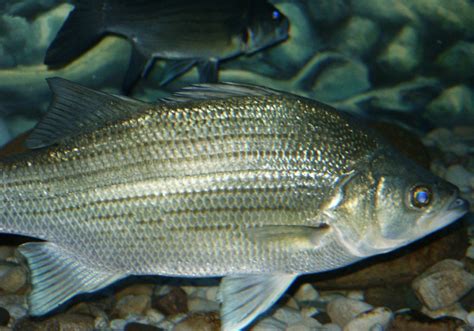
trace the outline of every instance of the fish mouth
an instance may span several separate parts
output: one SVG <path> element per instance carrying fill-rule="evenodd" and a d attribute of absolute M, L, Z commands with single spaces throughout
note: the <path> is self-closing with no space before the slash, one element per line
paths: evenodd
<path fill-rule="evenodd" d="M 452 223 L 466 214 L 469 210 L 469 203 L 465 199 L 461 198 L 456 193 L 453 198 L 446 205 L 444 211 L 430 218 L 429 215 L 424 216 L 429 219 L 426 220 L 429 225 L 430 231 L 426 234 L 434 232 Z"/>
<path fill-rule="evenodd" d="M 454 210 L 458 210 L 462 212 L 467 213 L 469 210 L 469 206 L 470 206 L 468 201 L 462 198 L 458 197 L 457 197 L 448 205 L 447 210 L 449 211 Z"/>

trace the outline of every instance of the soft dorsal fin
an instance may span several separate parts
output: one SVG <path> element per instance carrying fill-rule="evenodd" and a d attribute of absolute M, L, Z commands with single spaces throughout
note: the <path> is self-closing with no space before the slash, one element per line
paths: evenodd
<path fill-rule="evenodd" d="M 220 83 L 218 84 L 197 84 L 186 87 L 171 96 L 164 99 L 161 101 L 168 102 L 185 102 L 201 100 L 224 99 L 233 97 L 254 96 L 263 96 L 278 95 L 282 94 L 278 91 L 263 87 L 249 85 L 230 83 Z"/>
<path fill-rule="evenodd" d="M 145 108 L 147 104 L 137 100 L 113 95 L 91 89 L 61 78 L 56 77 L 47 79 L 48 83 L 53 94 L 53 99 L 45 116 L 35 127 L 25 142 L 26 147 L 33 149 L 44 147 L 51 145 L 67 138 L 86 133 L 91 132 L 107 124 L 118 120 L 127 118 Z"/>

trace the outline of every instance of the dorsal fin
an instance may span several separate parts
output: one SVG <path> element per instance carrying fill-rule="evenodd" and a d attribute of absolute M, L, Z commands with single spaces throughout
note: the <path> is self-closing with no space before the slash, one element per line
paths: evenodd
<path fill-rule="evenodd" d="M 56 77 L 47 79 L 48 83 L 53 94 L 53 99 L 45 116 L 35 127 L 25 142 L 26 147 L 33 149 L 44 147 L 51 145 L 67 138 L 86 133 L 91 132 L 107 124 L 118 120 L 127 118 L 145 108 L 147 104 L 137 100 L 113 95 L 91 89 L 61 78 Z"/>
<path fill-rule="evenodd" d="M 263 87 L 257 86 L 232 83 L 220 83 L 216 84 L 197 84 L 186 87 L 169 97 L 163 99 L 164 102 L 185 102 L 201 100 L 223 99 L 232 97 L 255 96 L 263 96 L 278 95 L 282 94 L 278 91 Z"/>

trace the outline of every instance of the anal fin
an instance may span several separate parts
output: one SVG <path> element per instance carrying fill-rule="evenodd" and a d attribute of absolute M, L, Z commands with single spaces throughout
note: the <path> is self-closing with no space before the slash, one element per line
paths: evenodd
<path fill-rule="evenodd" d="M 219 295 L 222 302 L 221 310 L 222 330 L 240 330 L 254 321 L 254 319 L 271 307 L 281 296 L 297 276 L 296 274 L 275 273 L 275 274 L 230 275 L 223 278 L 219 290 Z"/>
<path fill-rule="evenodd" d="M 29 266 L 32 288 L 28 298 L 29 308 L 30 315 L 39 316 L 46 314 L 55 309 L 77 294 L 84 293 L 93 292 L 103 288 L 126 276 L 125 274 L 119 274 L 108 271 L 98 270 L 77 257 L 67 250 L 55 244 L 47 242 L 37 242 L 22 244 L 18 249 L 21 254 L 26 258 Z"/>

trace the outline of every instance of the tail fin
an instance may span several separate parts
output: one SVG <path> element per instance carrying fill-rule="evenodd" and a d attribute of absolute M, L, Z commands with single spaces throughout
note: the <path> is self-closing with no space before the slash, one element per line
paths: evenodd
<path fill-rule="evenodd" d="M 68 64 L 77 58 L 97 43 L 104 34 L 105 30 L 103 19 L 104 15 L 102 5 L 103 0 L 77 0 L 75 3 L 75 9 L 71 12 L 55 38 L 47 50 L 44 63 L 50 66 L 60 66 Z"/>

